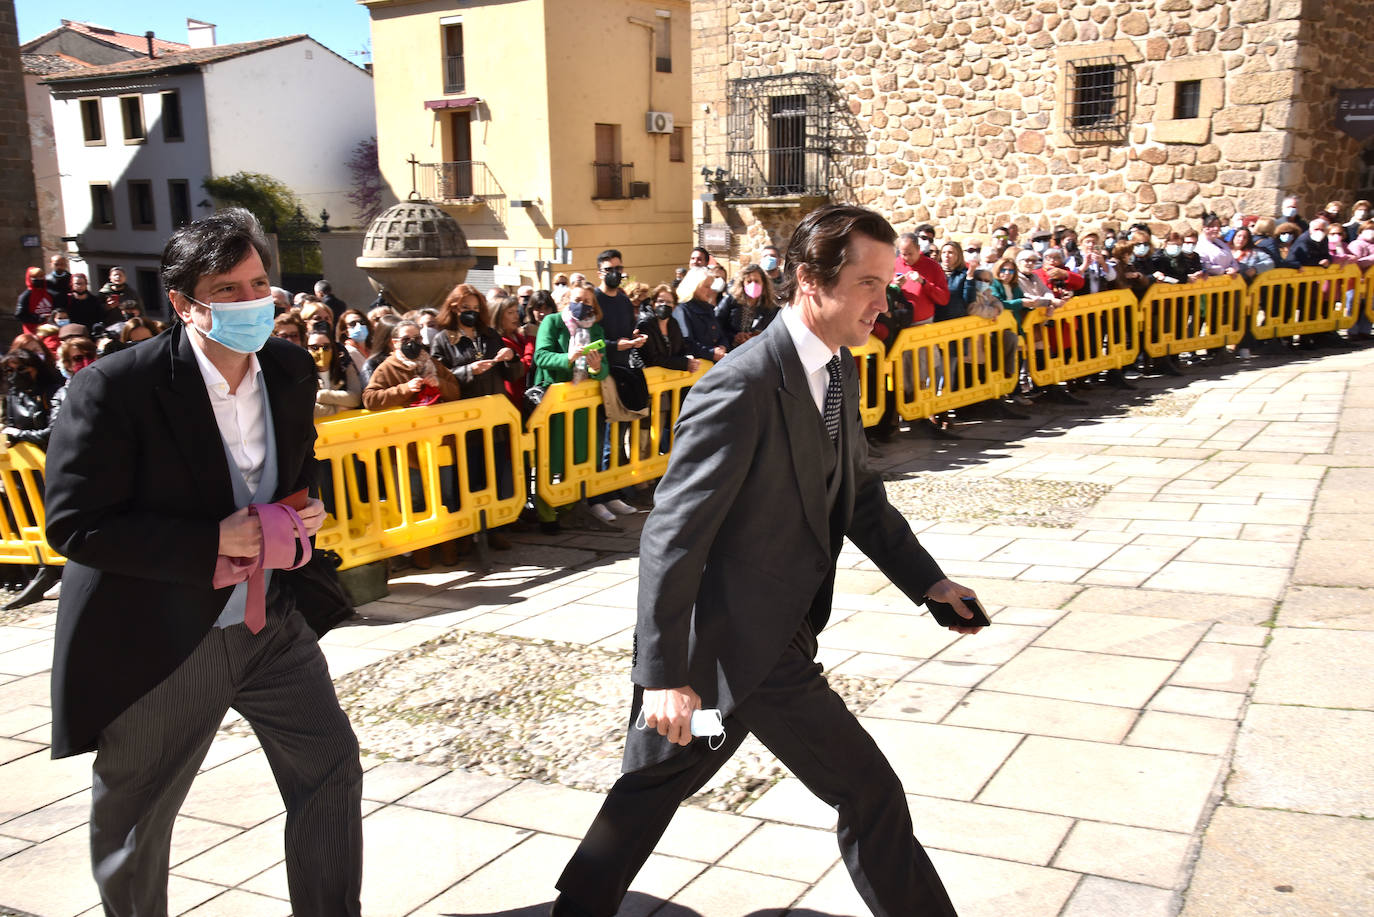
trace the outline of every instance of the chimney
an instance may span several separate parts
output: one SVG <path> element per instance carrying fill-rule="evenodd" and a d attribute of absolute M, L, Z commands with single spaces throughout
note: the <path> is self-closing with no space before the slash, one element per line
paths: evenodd
<path fill-rule="evenodd" d="M 155 58 L 154 47 L 155 32 L 151 31 L 144 32 L 147 45 L 147 54 L 150 59 Z"/>
<path fill-rule="evenodd" d="M 188 18 L 186 22 L 188 33 L 188 44 L 193 48 L 208 48 L 216 45 L 216 24 Z"/>

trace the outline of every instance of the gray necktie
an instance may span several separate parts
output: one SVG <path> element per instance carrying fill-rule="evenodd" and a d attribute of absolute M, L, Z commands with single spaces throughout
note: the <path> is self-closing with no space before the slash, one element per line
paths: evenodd
<path fill-rule="evenodd" d="M 832 442 L 837 441 L 841 422 L 841 409 L 843 397 L 840 356 L 836 355 L 829 360 L 826 366 L 829 374 L 829 382 L 826 392 L 824 407 L 824 420 L 829 435 Z"/>

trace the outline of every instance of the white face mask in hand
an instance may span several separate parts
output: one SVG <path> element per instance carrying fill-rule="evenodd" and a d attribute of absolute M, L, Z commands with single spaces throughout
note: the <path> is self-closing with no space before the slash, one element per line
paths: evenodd
<path fill-rule="evenodd" d="M 692 737 L 708 737 L 708 746 L 712 750 L 716 750 L 723 744 L 725 737 L 725 732 L 722 715 L 719 709 L 710 708 L 693 711 L 690 727 Z M 637 729 L 646 729 L 647 725 L 642 707 L 635 724 Z"/>

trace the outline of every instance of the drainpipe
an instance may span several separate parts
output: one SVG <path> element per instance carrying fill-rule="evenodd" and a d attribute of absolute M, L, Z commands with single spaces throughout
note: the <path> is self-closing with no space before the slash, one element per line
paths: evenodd
<path fill-rule="evenodd" d="M 150 59 L 155 58 L 154 47 L 154 39 L 155 35 L 153 31 L 144 32 L 147 45 L 147 54 Z"/>

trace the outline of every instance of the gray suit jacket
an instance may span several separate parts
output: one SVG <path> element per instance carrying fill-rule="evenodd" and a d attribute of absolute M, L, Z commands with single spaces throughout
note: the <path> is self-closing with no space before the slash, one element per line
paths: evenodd
<path fill-rule="evenodd" d="M 669 467 L 655 494 L 655 506 L 643 529 L 640 554 L 640 584 L 632 679 L 639 688 L 693 687 L 706 708 L 719 707 L 726 716 L 761 683 L 809 614 L 815 633 L 826 624 L 832 595 L 837 547 L 833 547 L 818 433 L 818 412 L 786 324 L 779 320 L 724 359 L 689 392 L 676 430 Z M 859 383 L 855 362 L 842 350 L 844 392 L 841 481 L 836 510 L 837 527 L 916 603 L 944 575 L 886 496 L 881 477 L 867 466 L 867 445 L 858 414 Z M 633 728 L 641 692 L 637 691 L 623 766 L 627 772 L 661 761 L 680 749 L 652 731 Z"/>

